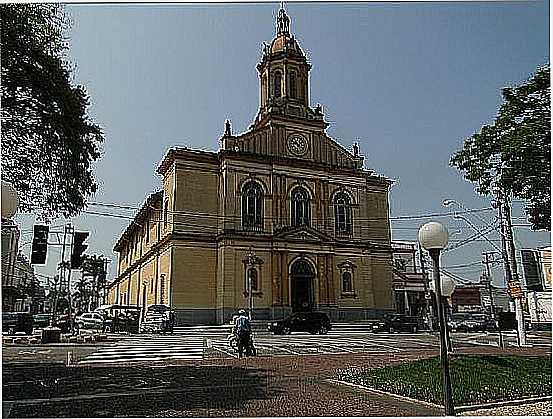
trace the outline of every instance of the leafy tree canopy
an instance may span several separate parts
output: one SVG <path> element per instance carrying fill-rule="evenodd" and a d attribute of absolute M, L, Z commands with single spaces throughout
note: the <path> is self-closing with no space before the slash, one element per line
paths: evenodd
<path fill-rule="evenodd" d="M 460 169 L 467 180 L 477 183 L 477 191 L 484 195 L 491 195 L 496 187 L 504 194 L 528 201 L 526 210 L 533 230 L 550 229 L 551 217 L 551 161 L 550 78 L 550 69 L 548 65 L 537 69 L 536 73 L 525 83 L 517 87 L 504 88 L 502 92 L 504 101 L 493 124 L 483 126 L 480 131 L 465 140 L 463 148 L 452 156 L 450 164 Z"/>
<path fill-rule="evenodd" d="M 93 176 L 91 164 L 100 157 L 99 145 L 104 140 L 101 128 L 92 122 L 86 112 L 89 104 L 89 99 L 84 87 L 71 85 L 71 66 L 66 57 L 68 43 L 64 34 L 68 28 L 68 20 L 61 4 L 1 4 L 0 9 L 2 19 L 0 44 L 1 48 L 2 104 L 1 114 L 2 124 L 2 179 L 11 182 L 19 193 L 21 212 L 35 212 L 40 218 L 47 219 L 60 215 L 67 217 L 73 216 L 85 207 L 87 198 L 98 189 Z"/>

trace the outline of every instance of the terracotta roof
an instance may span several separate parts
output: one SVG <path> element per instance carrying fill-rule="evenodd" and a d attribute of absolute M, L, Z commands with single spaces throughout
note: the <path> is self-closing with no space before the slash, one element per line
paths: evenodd
<path fill-rule="evenodd" d="M 285 35 L 287 34 L 283 34 L 278 36 L 272 41 L 271 46 L 271 53 L 276 53 L 284 51 L 291 51 L 301 55 L 304 55 L 301 49 L 293 36 Z"/>

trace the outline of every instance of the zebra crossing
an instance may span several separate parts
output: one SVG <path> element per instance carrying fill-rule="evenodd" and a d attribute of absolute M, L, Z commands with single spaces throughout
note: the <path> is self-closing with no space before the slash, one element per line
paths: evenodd
<path fill-rule="evenodd" d="M 227 338 L 228 330 L 221 328 L 217 330 L 191 330 L 172 335 L 120 335 L 116 337 L 117 341 L 104 345 L 77 362 L 81 365 L 111 365 L 131 363 L 166 362 L 181 360 L 199 360 L 214 356 L 227 358 L 236 357 L 236 352 L 230 348 Z M 415 350 L 431 350 L 440 348 L 437 334 L 424 333 L 378 334 L 348 330 L 332 330 L 326 335 L 312 335 L 305 333 L 295 333 L 291 335 L 272 335 L 265 333 L 254 333 L 254 341 L 259 356 L 279 356 L 323 354 L 380 353 L 398 353 Z M 496 338 L 493 334 L 470 333 L 466 334 L 452 334 L 451 339 L 455 348 L 485 345 L 494 347 Z M 504 337 L 507 344 L 514 344 L 516 336 L 506 333 Z M 532 338 L 532 343 L 539 346 L 552 345 Z"/>
<path fill-rule="evenodd" d="M 150 362 L 180 360 L 195 360 L 202 359 L 204 347 L 204 338 L 200 336 L 156 335 L 133 335 L 121 337 L 118 341 L 100 348 L 77 362 L 81 365 L 108 364 L 116 364 L 142 362 Z"/>

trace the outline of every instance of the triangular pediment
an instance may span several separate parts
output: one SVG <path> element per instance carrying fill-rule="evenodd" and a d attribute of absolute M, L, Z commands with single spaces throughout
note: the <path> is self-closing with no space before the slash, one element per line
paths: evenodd
<path fill-rule="evenodd" d="M 305 226 L 300 227 L 285 227 L 280 230 L 275 234 L 274 238 L 280 239 L 298 241 L 323 242 L 327 242 L 332 241 L 331 237 L 311 227 Z"/>

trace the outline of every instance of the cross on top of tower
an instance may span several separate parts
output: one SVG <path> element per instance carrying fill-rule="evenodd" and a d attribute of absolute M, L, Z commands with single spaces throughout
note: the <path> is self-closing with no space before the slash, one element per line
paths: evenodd
<path fill-rule="evenodd" d="M 284 6 L 282 1 L 281 3 L 281 7 L 278 13 L 277 20 L 277 36 L 284 35 L 290 36 L 290 19 L 286 13 L 285 9 L 284 11 Z"/>

